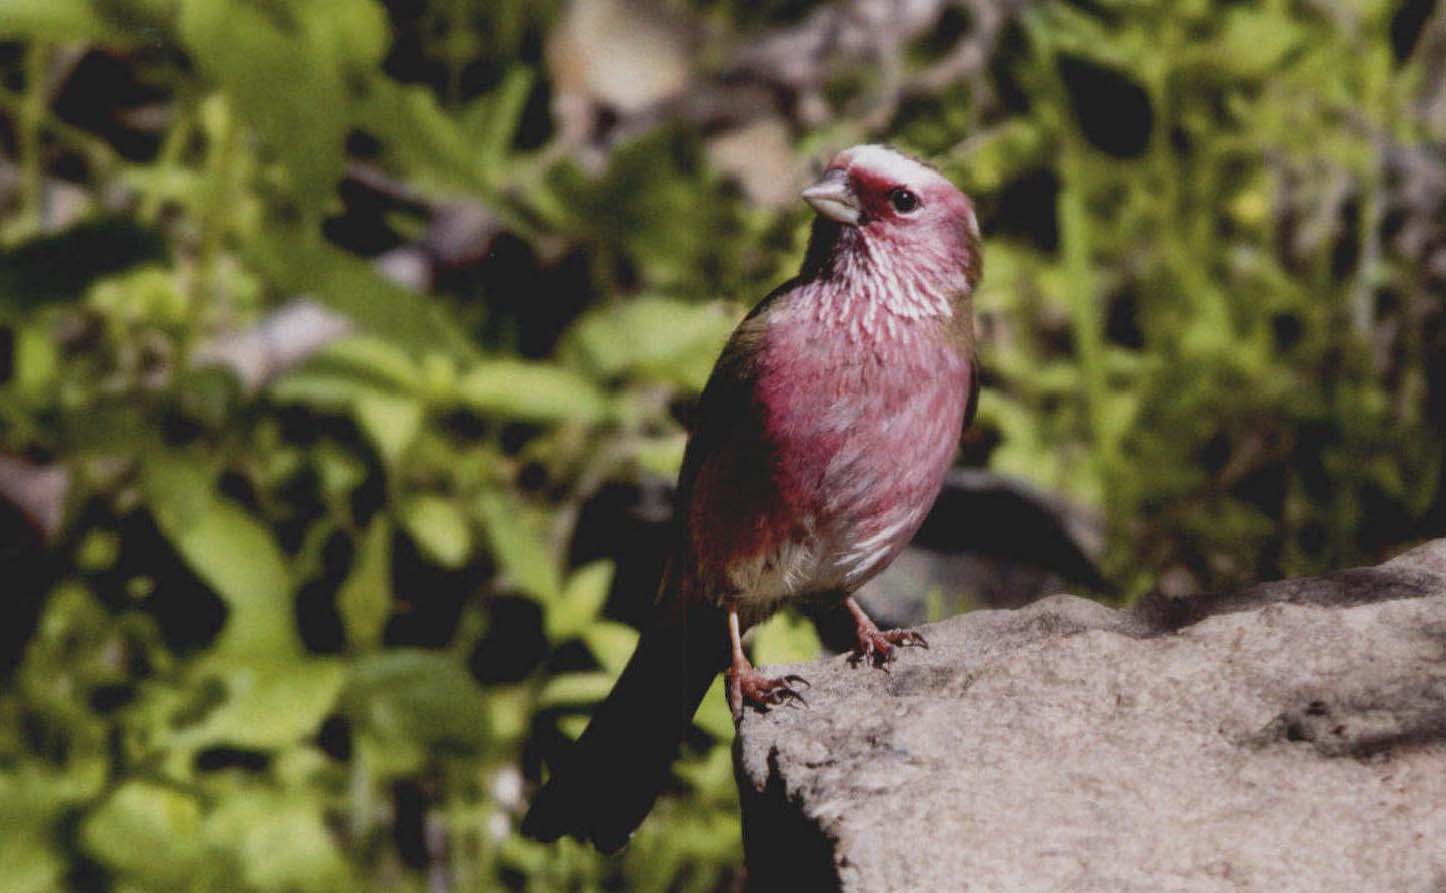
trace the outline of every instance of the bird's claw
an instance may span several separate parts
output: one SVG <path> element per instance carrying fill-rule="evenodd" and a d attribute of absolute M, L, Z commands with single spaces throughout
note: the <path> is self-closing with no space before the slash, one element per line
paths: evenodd
<path fill-rule="evenodd" d="M 919 647 L 929 651 L 929 645 L 921 634 L 913 630 L 892 630 L 884 633 L 892 643 L 902 647 Z"/>
<path fill-rule="evenodd" d="M 901 647 L 920 647 L 928 651 L 928 643 L 921 634 L 913 630 L 895 630 L 881 631 L 870 624 L 868 628 L 861 626 L 858 631 L 858 641 L 849 662 L 856 666 L 867 660 L 875 666 L 888 672 L 888 664 L 896 658 L 897 649 Z"/>
<path fill-rule="evenodd" d="M 765 712 L 772 707 L 786 705 L 807 707 L 807 701 L 793 686 L 798 684 L 808 688 L 811 684 L 801 676 L 791 674 L 781 677 L 769 677 L 750 666 L 733 672 L 729 684 L 729 700 L 735 722 L 741 721 L 744 705 L 750 705 L 760 712 Z"/>

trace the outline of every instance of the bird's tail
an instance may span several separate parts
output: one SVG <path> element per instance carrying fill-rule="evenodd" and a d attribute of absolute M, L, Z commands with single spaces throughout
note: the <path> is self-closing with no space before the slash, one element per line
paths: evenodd
<path fill-rule="evenodd" d="M 714 607 L 691 607 L 667 614 L 644 633 L 624 671 L 578 741 L 571 759 L 537 792 L 522 826 L 523 834 L 548 842 L 567 834 L 591 842 L 607 853 L 620 848 L 649 812 L 668 777 L 680 743 L 713 679 L 727 664 L 729 651 L 725 613 Z"/>

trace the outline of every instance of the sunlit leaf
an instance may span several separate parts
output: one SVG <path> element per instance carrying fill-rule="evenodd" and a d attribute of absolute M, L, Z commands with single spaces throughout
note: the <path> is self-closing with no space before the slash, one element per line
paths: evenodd
<path fill-rule="evenodd" d="M 227 798 L 205 821 L 205 837 L 214 847 L 235 851 L 245 881 L 255 889 L 314 891 L 319 893 L 352 887 L 348 867 L 327 827 L 319 805 L 297 798 L 281 796 L 269 790 L 244 788 Z"/>
<path fill-rule="evenodd" d="M 446 654 L 402 649 L 361 658 L 353 664 L 342 702 L 374 765 L 374 771 L 386 775 L 411 771 L 431 752 L 443 750 L 475 752 L 489 740 L 485 706 L 480 689 L 459 661 Z"/>
<path fill-rule="evenodd" d="M 525 421 L 545 422 L 555 421 L 596 422 L 604 416 L 608 406 L 601 392 L 587 379 L 557 366 L 513 360 L 487 360 L 473 367 L 458 383 L 458 397 L 463 405 L 480 413 Z"/>
<path fill-rule="evenodd" d="M 687 436 L 683 431 L 672 435 L 643 439 L 634 444 L 634 457 L 642 469 L 663 480 L 671 480 L 676 478 L 681 467 L 686 448 Z"/>
<path fill-rule="evenodd" d="M 477 510 L 483 521 L 488 544 L 495 559 L 512 582 L 528 593 L 544 601 L 555 600 L 561 589 L 561 581 L 555 556 L 534 528 L 530 518 L 506 495 L 499 492 L 487 492 L 478 497 L 476 504 Z"/>
<path fill-rule="evenodd" d="M 285 559 L 268 529 L 237 505 L 212 496 L 207 472 L 197 463 L 158 456 L 147 465 L 148 490 L 155 501 L 158 522 L 186 562 L 225 602 L 229 612 L 217 651 L 233 657 L 294 652 L 299 646 L 292 621 L 291 599 L 293 588 Z"/>
<path fill-rule="evenodd" d="M 379 644 L 384 625 L 391 612 L 392 595 L 391 576 L 391 525 L 383 518 L 378 518 L 357 541 L 356 555 L 351 573 L 337 594 L 337 607 L 346 629 L 348 640 L 353 646 L 364 650 L 374 648 Z"/>
<path fill-rule="evenodd" d="M 143 781 L 130 781 L 117 788 L 101 806 L 88 816 L 81 828 L 81 841 L 92 856 L 111 869 L 139 880 L 177 889 L 194 870 L 203 853 L 198 834 L 201 826 L 201 808 L 196 799 L 174 789 Z"/>
<path fill-rule="evenodd" d="M 17 893 L 43 893 L 62 888 L 61 882 L 67 867 L 63 859 L 50 845 L 50 836 L 45 829 L 24 828 L 9 826 L 6 834 L 0 837 L 0 888 Z"/>
<path fill-rule="evenodd" d="M 391 466 L 396 465 L 419 431 L 423 416 L 423 408 L 415 398 L 394 396 L 380 393 L 370 393 L 359 396 L 355 404 L 355 411 L 362 428 L 376 447 L 384 462 Z"/>
<path fill-rule="evenodd" d="M 40 396 L 55 379 L 57 372 L 57 356 L 53 342 L 44 330 L 34 327 L 26 327 L 18 333 L 14 349 L 13 368 L 13 384 L 23 395 Z"/>
<path fill-rule="evenodd" d="M 61 817 L 78 802 L 94 797 L 101 791 L 105 783 L 106 767 L 97 765 L 98 772 L 73 771 L 57 771 L 32 764 L 11 772 L 0 773 L 0 826 L 6 830 L 0 837 L 0 889 L 17 893 L 41 893 L 62 888 L 62 882 L 67 866 L 61 852 L 52 845 Z"/>
<path fill-rule="evenodd" d="M 104 23 L 87 0 L 0 0 L 0 36 L 9 39 L 37 38 L 49 41 L 91 40 L 106 35 Z"/>
<path fill-rule="evenodd" d="M 694 717 L 695 724 L 721 741 L 731 741 L 734 734 L 734 726 L 732 716 L 724 693 L 725 689 L 724 677 L 720 674 L 710 687 Z"/>
<path fill-rule="evenodd" d="M 404 528 L 428 557 L 445 567 L 454 568 L 461 567 L 469 557 L 472 547 L 472 539 L 468 520 L 456 503 L 438 496 L 418 496 L 408 501 L 401 510 L 401 520 Z"/>
<path fill-rule="evenodd" d="M 388 80 L 373 84 L 358 108 L 359 123 L 384 141 L 389 155 L 401 168 L 416 171 L 419 180 L 417 187 L 440 197 L 470 192 L 483 184 L 488 178 L 478 165 L 478 154 L 457 124 L 440 105 L 434 92 L 426 86 L 401 84 Z"/>
<path fill-rule="evenodd" d="M 752 651 L 755 663 L 761 666 L 800 663 L 815 659 L 820 654 L 821 646 L 812 622 L 805 617 L 791 612 L 779 612 L 757 628 L 752 635 Z"/>
<path fill-rule="evenodd" d="M 336 661 L 317 659 L 298 659 L 288 662 L 274 662 L 254 667 L 245 665 L 229 667 L 224 677 L 225 699 L 205 715 L 197 725 L 180 728 L 173 741 L 176 746 L 188 749 L 220 745 L 261 750 L 281 747 L 314 734 L 335 703 L 344 681 L 344 667 Z"/>
<path fill-rule="evenodd" d="M 291 174 L 290 188 L 315 210 L 331 195 L 342 172 L 349 100 L 346 77 L 353 64 L 374 55 L 384 43 L 384 27 L 375 4 L 349 4 L 341 16 L 326 3 L 307 3 L 272 11 L 238 0 L 185 0 L 181 5 L 178 32 L 201 70 L 220 85 L 241 116 L 284 158 Z"/>
<path fill-rule="evenodd" d="M 475 147 L 478 163 L 482 170 L 493 172 L 489 178 L 495 183 L 498 179 L 495 174 L 505 159 L 505 154 L 513 139 L 525 107 L 526 101 L 535 79 L 532 69 L 528 67 L 518 66 L 507 73 L 500 85 L 488 98 L 485 119 L 481 128 L 482 138 Z"/>
<path fill-rule="evenodd" d="M 326 371 L 315 371 L 303 369 L 283 376 L 269 386 L 268 391 L 277 400 L 283 403 L 299 403 L 326 410 L 341 411 L 356 406 L 364 399 L 373 395 L 390 396 L 376 390 L 374 386 L 349 375 Z"/>
<path fill-rule="evenodd" d="M 304 368 L 311 372 L 329 372 L 342 374 L 383 391 L 400 394 L 417 393 L 421 388 L 422 380 L 418 365 L 406 351 L 381 337 L 365 335 L 347 338 L 332 344 L 306 362 Z"/>
<path fill-rule="evenodd" d="M 614 674 L 620 674 L 636 646 L 639 636 L 636 630 L 625 624 L 604 620 L 596 620 L 585 627 L 581 633 L 591 652 L 605 671 Z"/>
<path fill-rule="evenodd" d="M 319 241 L 310 233 L 278 226 L 264 233 L 250 258 L 278 287 L 309 295 L 352 321 L 366 332 L 417 352 L 436 350 L 467 357 L 476 351 L 463 336 L 463 330 L 435 300 L 383 278 L 373 265 Z"/>
<path fill-rule="evenodd" d="M 582 633 L 593 623 L 606 600 L 613 578 L 613 564 L 608 561 L 598 561 L 579 569 L 568 581 L 559 599 L 548 603 L 545 616 L 547 633 L 550 640 L 555 641 L 563 640 Z"/>
<path fill-rule="evenodd" d="M 551 706 L 588 704 L 602 700 L 611 689 L 615 679 L 612 674 L 604 672 L 590 672 L 588 673 L 569 673 L 556 676 L 548 681 L 539 697 L 539 706 Z"/>
<path fill-rule="evenodd" d="M 737 321 L 736 317 L 717 304 L 695 304 L 658 297 L 645 297 L 597 308 L 579 321 L 569 333 L 566 349 L 576 354 L 581 362 L 605 376 L 612 376 L 630 370 L 701 389 L 712 366 Z"/>

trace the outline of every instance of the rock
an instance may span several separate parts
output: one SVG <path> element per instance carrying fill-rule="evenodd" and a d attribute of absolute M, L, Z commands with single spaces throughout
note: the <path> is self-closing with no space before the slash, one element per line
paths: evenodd
<path fill-rule="evenodd" d="M 1446 890 L 1446 540 L 1437 540 L 1381 566 L 1263 585 L 1232 595 L 1148 601 L 1128 613 L 1062 594 L 1018 610 L 974 612 L 925 628 L 931 649 L 907 649 L 887 672 L 850 665 L 843 656 L 789 669 L 809 679 L 808 707 L 747 716 L 735 752 L 748 865 L 754 889 L 935 890 Z"/>

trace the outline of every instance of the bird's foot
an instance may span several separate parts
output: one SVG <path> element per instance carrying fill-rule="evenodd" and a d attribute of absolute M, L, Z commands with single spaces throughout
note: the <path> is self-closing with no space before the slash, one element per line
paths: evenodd
<path fill-rule="evenodd" d="M 731 668 L 728 675 L 728 688 L 729 702 L 735 722 L 741 721 L 745 705 L 753 707 L 761 712 L 766 712 L 769 708 L 786 703 L 807 706 L 805 699 L 793 686 L 797 685 L 808 686 L 807 680 L 795 674 L 778 677 L 768 676 L 752 666 L 745 665 Z"/>
<path fill-rule="evenodd" d="M 895 659 L 898 648 L 915 646 L 928 649 L 928 643 L 920 633 L 912 630 L 897 629 L 885 631 L 881 630 L 871 622 L 864 621 L 857 624 L 857 643 L 849 661 L 853 664 L 858 665 L 866 661 L 877 667 L 887 670 L 887 665 Z"/>

